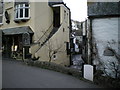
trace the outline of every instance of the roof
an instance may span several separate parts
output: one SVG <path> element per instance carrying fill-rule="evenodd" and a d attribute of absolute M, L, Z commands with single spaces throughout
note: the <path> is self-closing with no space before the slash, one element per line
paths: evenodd
<path fill-rule="evenodd" d="M 119 6 L 120 8 L 120 3 L 118 2 L 96 2 L 94 3 L 89 4 L 88 2 L 88 14 L 89 18 L 91 16 L 116 16 L 120 15 L 120 10 Z"/>
<path fill-rule="evenodd" d="M 69 10 L 71 9 L 62 1 L 64 0 L 49 0 L 48 4 L 51 8 L 52 7 L 55 5 L 62 4 Z"/>
<path fill-rule="evenodd" d="M 49 7 L 50 6 L 58 4 L 63 4 L 63 0 L 56 0 L 58 1 L 54 0 L 49 0 L 48 5 L 49 3 Z"/>
<path fill-rule="evenodd" d="M 34 34 L 34 33 L 29 26 L 26 26 L 22 27 L 10 28 L 4 29 L 2 30 L 4 35 L 11 35 L 20 34 L 27 33 Z"/>

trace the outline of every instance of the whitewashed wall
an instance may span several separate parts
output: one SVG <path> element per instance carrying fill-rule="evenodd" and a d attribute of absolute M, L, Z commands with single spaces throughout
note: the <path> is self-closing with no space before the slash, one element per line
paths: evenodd
<path fill-rule="evenodd" d="M 118 51 L 118 18 L 103 18 L 101 19 L 94 19 L 92 22 L 92 29 L 93 39 L 95 43 L 96 41 L 97 50 L 98 48 L 98 53 L 100 60 L 107 69 L 105 69 L 108 73 L 109 75 L 114 77 L 115 76 L 114 73 L 114 69 L 113 71 L 110 65 L 110 62 L 116 62 L 117 64 L 117 58 L 116 60 L 115 56 L 104 56 L 103 54 L 106 47 L 108 46 L 115 50 L 117 53 Z"/>

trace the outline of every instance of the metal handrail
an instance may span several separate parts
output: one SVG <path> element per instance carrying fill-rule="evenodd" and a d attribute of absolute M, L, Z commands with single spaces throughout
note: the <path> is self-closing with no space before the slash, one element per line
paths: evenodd
<path fill-rule="evenodd" d="M 50 34 L 48 36 L 45 40 L 35 52 L 35 53 L 39 51 L 42 46 L 55 34 L 55 32 L 51 37 Z M 60 29 L 59 28 L 64 24 L 62 23 L 56 32 Z M 52 31 L 54 29 L 53 27 Z M 49 38 L 49 36 L 50 36 L 50 37 Z"/>

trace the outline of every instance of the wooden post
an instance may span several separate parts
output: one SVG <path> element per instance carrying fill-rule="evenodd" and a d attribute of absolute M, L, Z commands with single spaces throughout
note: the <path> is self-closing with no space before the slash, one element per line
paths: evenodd
<path fill-rule="evenodd" d="M 14 41 L 14 37 L 12 37 L 12 55 L 10 56 L 14 57 L 14 47 L 15 49 Z"/>
<path fill-rule="evenodd" d="M 23 46 L 23 60 L 25 60 L 25 48 Z"/>

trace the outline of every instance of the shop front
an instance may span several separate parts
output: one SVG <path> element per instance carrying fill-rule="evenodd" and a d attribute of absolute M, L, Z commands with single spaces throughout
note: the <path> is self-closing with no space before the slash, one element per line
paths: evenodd
<path fill-rule="evenodd" d="M 27 56 L 29 53 L 30 43 L 31 45 L 32 41 L 33 31 L 29 28 L 31 27 L 26 26 L 28 27 L 19 27 L 15 28 L 3 29 L 2 32 L 3 30 L 2 37 L 2 54 L 4 58 L 11 58 L 23 60 L 27 58 Z"/>

